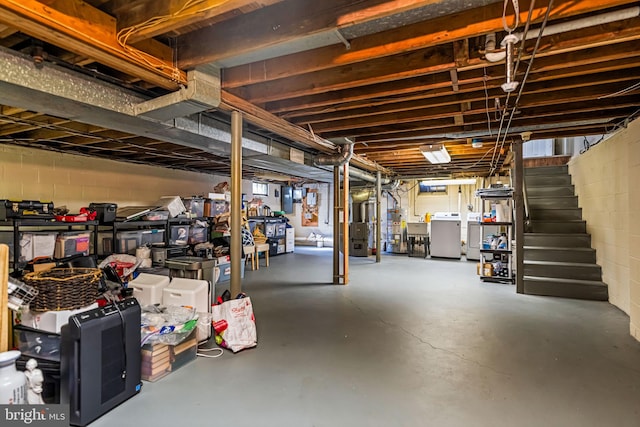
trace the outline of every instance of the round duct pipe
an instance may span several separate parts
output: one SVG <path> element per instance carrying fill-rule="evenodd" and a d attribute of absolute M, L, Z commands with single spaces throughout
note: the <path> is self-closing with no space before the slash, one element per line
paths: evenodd
<path fill-rule="evenodd" d="M 351 141 L 350 143 L 343 145 L 340 152 L 336 154 L 320 154 L 314 157 L 313 161 L 315 166 L 335 166 L 333 167 L 341 166 L 348 162 L 353 155 L 353 149 L 354 145 Z"/>
<path fill-rule="evenodd" d="M 360 203 L 367 201 L 368 201 L 371 196 L 372 192 L 372 190 L 368 189 L 359 189 L 351 192 L 351 197 L 353 201 L 353 202 Z"/>

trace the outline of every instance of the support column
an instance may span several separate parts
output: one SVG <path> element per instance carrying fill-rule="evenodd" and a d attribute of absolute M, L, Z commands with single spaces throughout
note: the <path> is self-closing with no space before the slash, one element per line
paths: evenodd
<path fill-rule="evenodd" d="M 342 215 L 343 219 L 342 228 L 343 262 L 343 283 L 344 285 L 348 284 L 349 280 L 348 272 L 349 268 L 349 235 L 348 231 L 349 221 L 349 164 L 347 161 L 343 166 L 343 181 L 342 204 Z"/>
<path fill-rule="evenodd" d="M 523 178 L 524 173 L 523 164 L 523 145 L 522 141 L 512 143 L 512 149 L 514 153 L 514 174 L 513 178 L 514 192 L 515 216 L 514 220 L 515 230 L 515 245 L 516 293 L 524 294 L 524 258 L 523 254 L 524 238 L 524 228 L 525 224 L 524 211 Z"/>
<path fill-rule="evenodd" d="M 340 199 L 341 201 L 340 192 L 340 166 L 334 166 L 333 171 L 333 216 L 333 237 L 333 284 L 340 284 L 340 250 L 339 246 L 340 226 Z"/>
<path fill-rule="evenodd" d="M 381 255 L 382 251 L 381 244 L 381 199 L 382 195 L 381 184 L 381 172 L 377 170 L 376 179 L 376 231 L 375 242 L 376 248 L 376 261 L 377 263 L 381 262 Z"/>
<path fill-rule="evenodd" d="M 231 262 L 230 291 L 233 299 L 237 295 L 242 292 L 241 280 L 242 254 L 243 256 L 242 239 L 242 165 L 242 117 L 241 113 L 237 111 L 233 111 L 231 115 L 231 154 L 230 158 L 231 164 L 231 202 L 230 209 L 231 213 L 230 217 L 231 223 L 231 243 L 230 248 Z"/>

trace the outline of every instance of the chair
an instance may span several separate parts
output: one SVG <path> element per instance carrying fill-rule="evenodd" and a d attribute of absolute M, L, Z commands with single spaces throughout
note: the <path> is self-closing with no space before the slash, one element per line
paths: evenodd
<path fill-rule="evenodd" d="M 254 270 L 256 269 L 256 249 L 255 245 L 247 245 L 243 246 L 243 251 L 245 258 L 245 265 L 250 259 L 251 263 L 251 269 Z"/>
<path fill-rule="evenodd" d="M 268 243 L 256 243 L 255 248 L 255 255 L 256 259 L 257 269 L 259 269 L 260 263 L 260 253 L 264 252 L 264 255 L 266 263 L 266 267 L 269 267 L 269 254 L 270 244 Z"/>

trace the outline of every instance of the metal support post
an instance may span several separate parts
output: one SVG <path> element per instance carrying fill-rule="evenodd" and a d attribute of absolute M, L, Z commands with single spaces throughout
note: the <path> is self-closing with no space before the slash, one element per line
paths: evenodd
<path fill-rule="evenodd" d="M 381 255 L 382 251 L 381 244 L 381 199 L 382 195 L 381 184 L 381 172 L 377 170 L 376 179 L 376 235 L 375 239 L 376 255 L 376 261 L 377 263 L 381 262 Z"/>
<path fill-rule="evenodd" d="M 231 260 L 230 291 L 233 299 L 237 295 L 242 292 L 241 279 L 241 273 L 243 249 L 242 244 L 242 154 L 242 117 L 241 113 L 237 111 L 233 111 L 231 115 L 231 135 L 232 139 L 231 144 L 231 204 L 230 208 L 231 212 L 231 244 L 230 248 Z"/>
<path fill-rule="evenodd" d="M 340 224 L 340 166 L 334 166 L 333 173 L 333 240 L 334 241 L 333 248 L 333 284 L 340 284 L 340 250 L 339 246 Z"/>
<path fill-rule="evenodd" d="M 348 272 L 349 268 L 349 235 L 348 231 L 349 221 L 349 164 L 348 162 L 343 165 L 343 181 L 342 204 L 343 209 L 342 214 L 343 219 L 342 228 L 343 274 L 343 284 L 348 284 L 349 280 Z"/>

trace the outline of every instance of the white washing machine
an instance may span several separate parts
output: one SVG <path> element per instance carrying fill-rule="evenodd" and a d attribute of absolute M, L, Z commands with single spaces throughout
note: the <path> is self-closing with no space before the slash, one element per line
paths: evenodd
<path fill-rule="evenodd" d="M 456 258 L 461 259 L 461 225 L 460 214 L 457 212 L 436 212 L 431 216 L 430 249 L 431 257 Z"/>

